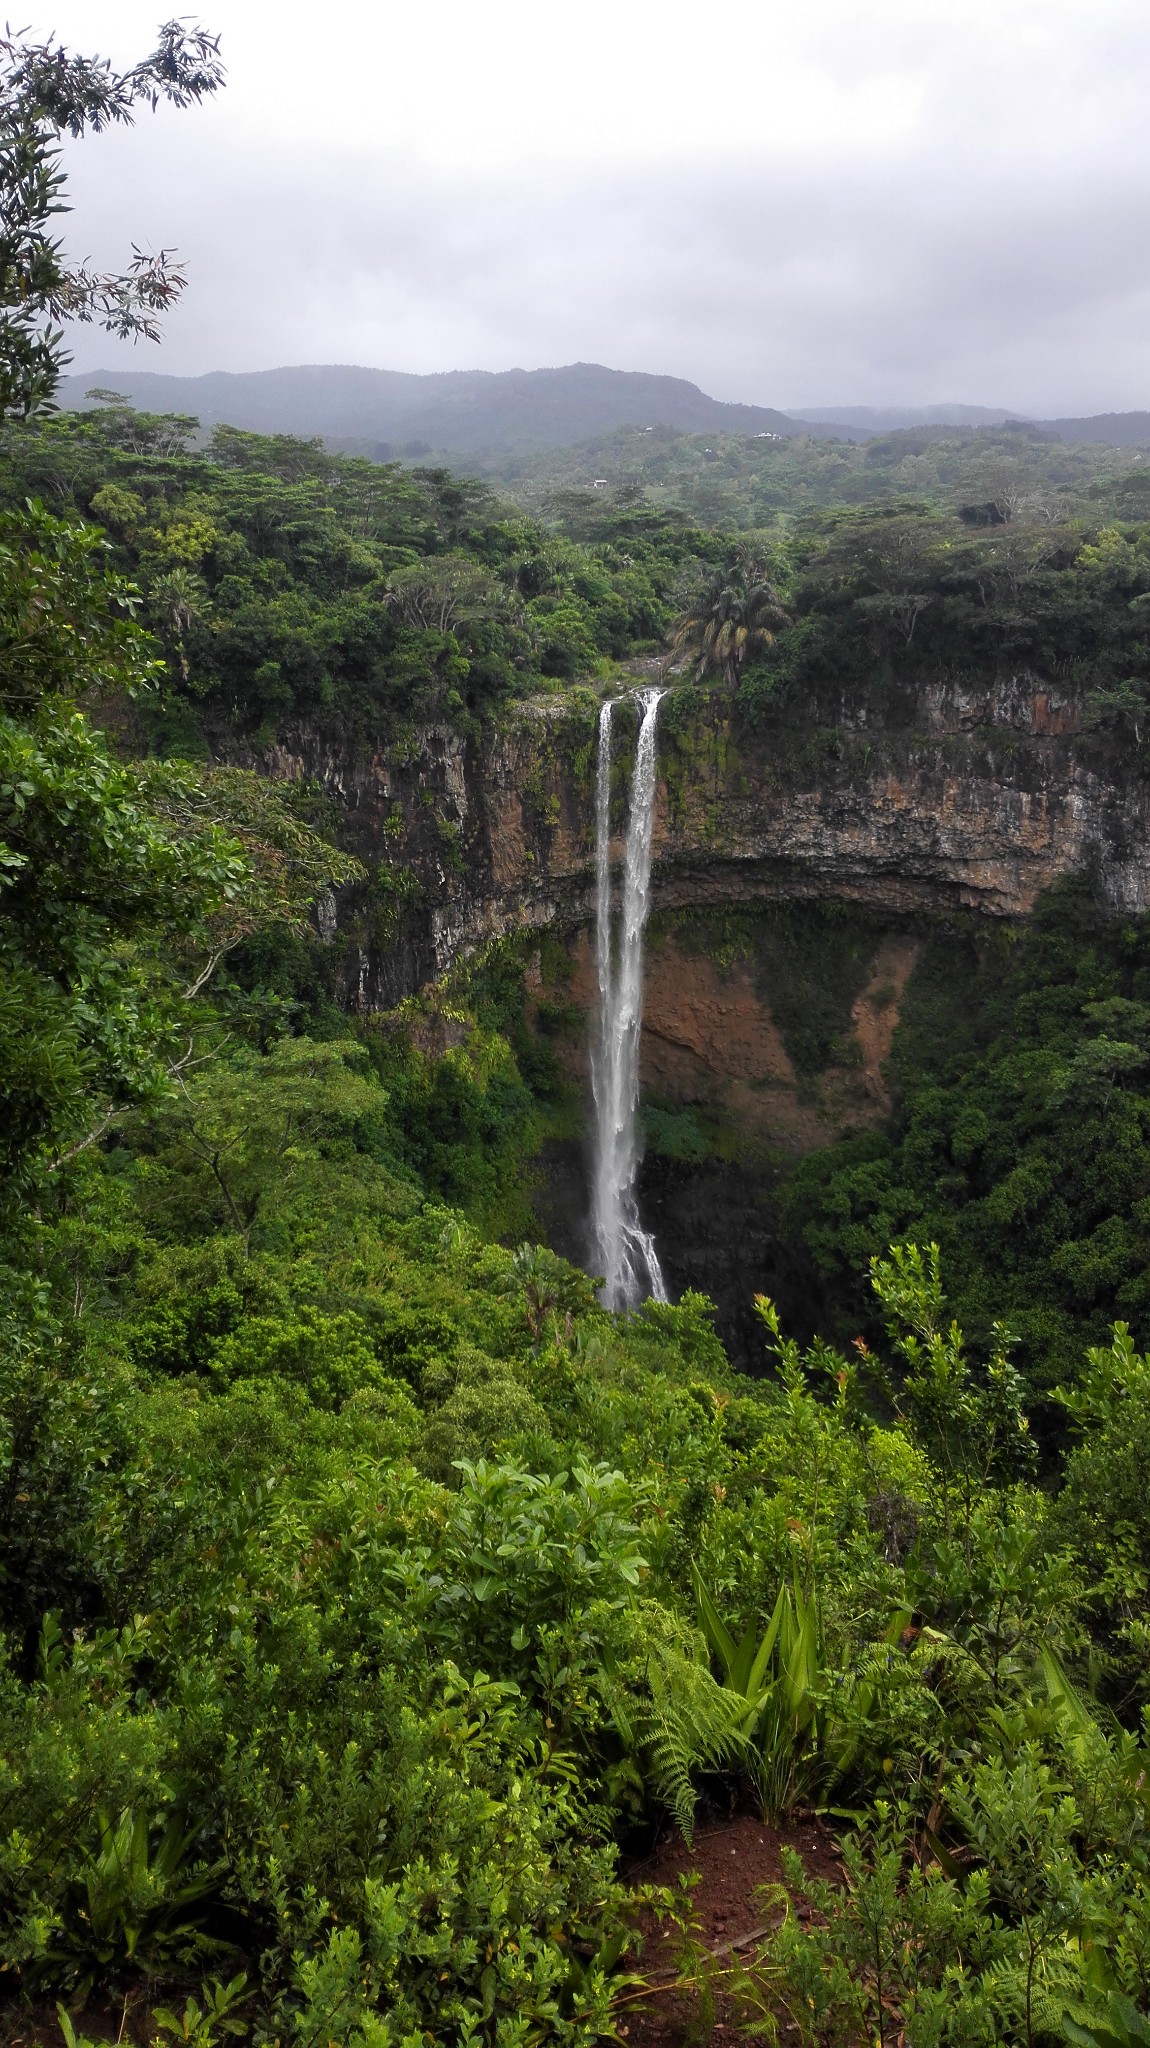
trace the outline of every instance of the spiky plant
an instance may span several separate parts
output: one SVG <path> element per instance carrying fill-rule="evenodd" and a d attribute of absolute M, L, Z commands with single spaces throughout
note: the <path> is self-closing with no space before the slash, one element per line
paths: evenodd
<path fill-rule="evenodd" d="M 694 659 L 696 680 L 718 673 L 734 688 L 746 661 L 772 643 L 777 630 L 790 622 L 765 563 L 746 544 L 740 544 L 674 623 L 669 640 L 668 665 L 686 655 Z"/>

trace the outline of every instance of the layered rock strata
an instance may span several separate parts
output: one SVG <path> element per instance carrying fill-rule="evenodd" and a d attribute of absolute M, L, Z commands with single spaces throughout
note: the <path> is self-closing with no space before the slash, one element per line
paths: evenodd
<path fill-rule="evenodd" d="M 908 698 L 876 690 L 865 701 L 814 706 L 804 718 L 787 711 L 751 730 L 739 726 L 724 693 L 680 689 L 665 708 L 654 832 L 655 910 L 836 897 L 893 917 L 964 909 L 998 917 L 1026 915 L 1041 892 L 1068 874 L 1092 867 L 1115 910 L 1140 915 L 1150 902 L 1150 785 L 1137 760 L 1114 739 L 1080 733 L 1074 701 L 1030 677 L 985 687 L 938 683 Z M 364 1011 L 389 1007 L 492 938 L 535 927 L 576 931 L 593 916 L 593 698 L 583 690 L 519 706 L 506 728 L 488 739 L 464 739 L 447 727 L 425 729 L 401 755 L 340 748 L 301 733 L 264 758 L 271 773 L 318 778 L 344 811 L 346 838 L 380 878 L 402 877 L 375 922 L 341 912 L 340 922 L 359 935 L 347 997 Z M 620 714 L 620 799 L 631 749 L 625 716 Z"/>

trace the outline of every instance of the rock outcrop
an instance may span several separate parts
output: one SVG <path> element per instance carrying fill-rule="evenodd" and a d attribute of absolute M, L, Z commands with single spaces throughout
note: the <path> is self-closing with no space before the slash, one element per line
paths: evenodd
<path fill-rule="evenodd" d="M 983 688 L 943 681 L 910 695 L 877 685 L 862 698 L 787 709 L 750 730 L 737 722 L 727 693 L 677 687 L 661 709 L 654 884 L 640 1068 L 649 1129 L 640 1200 L 673 1290 L 700 1287 L 718 1302 L 720 1329 L 736 1360 L 756 1365 L 762 1348 L 750 1302 L 758 1286 L 785 1298 L 795 1327 L 804 1327 L 805 1298 L 778 1215 L 776 1191 L 790 1159 L 881 1122 L 891 1107 L 885 1066 L 908 978 L 931 920 L 1020 917 L 1059 879 L 1089 869 L 1115 912 L 1140 915 L 1150 903 L 1150 783 L 1134 748 L 1078 729 L 1075 701 L 1028 677 Z M 387 1011 L 496 937 L 534 931 L 561 936 L 527 963 L 527 989 L 537 1017 L 572 1015 L 574 1027 L 551 1041 L 575 1078 L 586 1074 L 586 1036 L 576 1017 L 593 1002 L 595 697 L 577 690 L 520 706 L 502 732 L 481 740 L 436 727 L 386 754 L 327 745 L 303 732 L 263 761 L 273 774 L 317 778 L 342 808 L 345 840 L 366 862 L 372 880 L 339 904 L 337 940 L 348 1001 L 363 1012 Z M 540 1229 L 576 1261 L 586 1256 L 586 1194 L 581 1146 L 574 1140 L 552 1143 L 538 1162 Z M 617 712 L 618 823 L 622 825 L 636 726 Z M 437 1005 L 414 1028 L 441 1026 Z"/>
<path fill-rule="evenodd" d="M 984 688 L 940 682 L 909 697 L 876 689 L 864 702 L 822 704 L 800 718 L 790 709 L 751 731 L 736 724 L 727 695 L 679 687 L 663 706 L 655 832 L 655 910 L 833 897 L 897 918 L 941 910 L 1020 916 L 1059 877 L 1090 867 L 1115 910 L 1140 915 L 1150 902 L 1150 783 L 1137 761 L 1112 739 L 1079 732 L 1075 701 L 1026 676 Z M 505 729 L 487 740 L 465 739 L 449 728 L 426 729 L 401 756 L 339 748 L 302 733 L 264 758 L 273 774 L 317 777 L 344 810 L 347 841 L 392 888 L 375 887 L 376 920 L 352 913 L 340 922 L 359 937 L 347 996 L 365 1010 L 389 1007 L 492 938 L 533 927 L 575 931 L 593 915 L 593 697 L 581 690 L 520 706 Z M 626 718 L 618 717 L 621 796 L 631 753 Z"/>

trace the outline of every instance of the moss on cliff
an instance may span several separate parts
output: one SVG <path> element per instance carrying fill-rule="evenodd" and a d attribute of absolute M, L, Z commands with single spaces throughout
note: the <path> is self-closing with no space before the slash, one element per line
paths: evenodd
<path fill-rule="evenodd" d="M 854 1059 L 851 1043 L 852 1007 L 867 981 L 884 928 L 883 921 L 848 903 L 804 901 L 755 907 L 677 912 L 652 919 L 651 942 L 657 946 L 670 931 L 684 954 L 705 956 L 724 974 L 738 963 L 748 967 L 758 992 L 773 1017 L 797 1074 L 808 1079 Z"/>
<path fill-rule="evenodd" d="M 1080 878 L 1048 892 L 1029 921 L 948 920 L 931 930 L 906 995 L 889 1065 L 899 1098 L 891 1125 L 806 1159 L 795 1170 L 782 1210 L 789 1238 L 807 1251 L 824 1304 L 824 1327 L 864 1328 L 866 1260 L 901 1235 L 942 1243 L 955 1310 L 972 1336 L 986 1335 L 992 1318 L 1005 1315 L 1021 1340 L 1017 1358 L 1035 1400 L 1077 1372 L 1083 1343 L 1102 1342 L 1115 1316 L 1127 1320 L 1140 1347 L 1150 1331 L 1150 925 L 1112 914 L 1088 881 Z"/>

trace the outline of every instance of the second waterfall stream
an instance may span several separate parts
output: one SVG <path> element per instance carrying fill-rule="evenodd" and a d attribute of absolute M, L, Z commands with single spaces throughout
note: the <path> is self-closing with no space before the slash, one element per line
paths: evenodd
<path fill-rule="evenodd" d="M 603 702 L 599 715 L 596 796 L 596 957 L 599 998 L 591 1061 L 595 1116 L 595 1147 L 591 1214 L 594 1262 L 604 1278 L 603 1305 L 611 1310 L 626 1310 L 648 1297 L 664 1302 L 668 1298 L 652 1235 L 640 1226 L 636 1187 L 639 1159 L 639 1054 L 643 999 L 643 941 L 650 900 L 651 849 L 656 777 L 656 721 L 663 692 L 651 687 L 638 693 L 641 715 L 631 789 L 618 942 L 613 937 L 610 833 L 612 701 Z"/>

